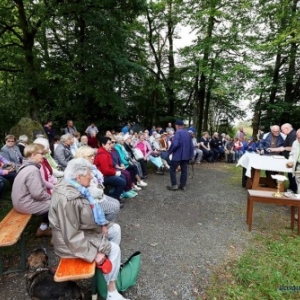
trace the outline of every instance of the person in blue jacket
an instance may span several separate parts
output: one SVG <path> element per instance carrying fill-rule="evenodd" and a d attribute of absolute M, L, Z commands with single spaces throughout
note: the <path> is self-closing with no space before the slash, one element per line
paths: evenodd
<path fill-rule="evenodd" d="M 131 124 L 129 123 L 127 123 L 121 130 L 123 134 L 129 133 L 130 127 L 131 129 Z"/>
<path fill-rule="evenodd" d="M 184 129 L 184 124 L 182 120 L 177 120 L 175 123 L 176 131 L 170 147 L 167 154 L 171 156 L 170 167 L 170 172 L 171 186 L 168 186 L 167 189 L 175 191 L 179 189 L 185 191 L 187 182 L 188 173 L 187 169 L 189 161 L 193 158 L 194 152 L 194 148 L 191 137 L 187 130 Z M 180 184 L 179 186 L 177 185 L 176 170 L 179 165 L 181 167 Z"/>
<path fill-rule="evenodd" d="M 251 136 L 250 139 L 249 137 L 245 143 L 243 143 L 243 150 L 242 148 L 243 153 L 248 152 L 256 152 L 256 144 Z"/>
<path fill-rule="evenodd" d="M 278 148 L 282 146 L 283 146 L 285 137 L 281 135 L 280 129 L 278 125 L 274 125 L 270 127 L 271 131 L 270 133 L 265 134 L 259 145 L 256 151 L 260 154 L 267 154 L 272 152 L 272 154 L 278 154 L 281 152 L 276 149 L 275 151 L 272 151 L 272 148 Z"/>

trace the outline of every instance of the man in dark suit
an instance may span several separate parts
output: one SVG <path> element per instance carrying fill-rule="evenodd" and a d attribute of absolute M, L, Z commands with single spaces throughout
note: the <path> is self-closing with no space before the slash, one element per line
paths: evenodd
<path fill-rule="evenodd" d="M 187 169 L 189 160 L 193 158 L 194 152 L 194 148 L 190 134 L 184 128 L 184 124 L 182 120 L 177 120 L 175 124 L 176 132 L 173 139 L 170 147 L 167 153 L 172 156 L 170 163 L 170 170 L 171 186 L 168 186 L 167 189 L 175 191 L 179 189 L 186 191 L 186 185 L 187 181 L 188 173 Z M 176 176 L 176 170 L 179 165 L 181 168 L 180 184 L 178 187 Z"/>

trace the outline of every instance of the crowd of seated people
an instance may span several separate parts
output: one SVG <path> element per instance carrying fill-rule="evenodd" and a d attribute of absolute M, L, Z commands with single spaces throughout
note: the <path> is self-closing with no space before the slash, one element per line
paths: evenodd
<path fill-rule="evenodd" d="M 168 152 L 175 131 L 170 122 L 165 128 L 155 126 L 150 130 L 135 132 L 130 123 L 126 124 L 118 134 L 114 129 L 106 132 L 104 144 L 99 143 L 99 130 L 93 122 L 87 127 L 82 137 L 74 125 L 72 120 L 68 120 L 62 136 L 57 136 L 54 131 L 52 121 L 48 121 L 44 127 L 48 140 L 48 144 L 41 140 L 34 142 L 43 144 L 46 152 L 44 156 L 48 158 L 42 161 L 41 168 L 45 186 L 51 191 L 55 182 L 55 178 L 63 176 L 63 171 L 71 160 L 75 158 L 77 152 L 81 147 L 88 146 L 94 150 L 96 156 L 95 163 L 98 169 L 104 176 L 104 182 L 110 189 L 110 195 L 123 204 L 125 198 L 132 198 L 138 195 L 138 191 L 147 184 L 143 181 L 148 175 L 148 161 L 156 165 L 156 174 L 163 175 L 170 167 L 170 159 Z M 217 131 L 210 137 L 208 132 L 204 132 L 201 138 L 197 140 L 194 127 L 189 127 L 188 131 L 194 144 L 194 158 L 196 163 L 203 161 L 214 162 L 225 158 L 225 161 L 236 162 L 246 152 L 259 152 L 265 149 L 274 138 L 273 134 L 276 128 L 271 131 L 271 135 L 255 143 L 252 138 L 246 138 L 244 130 L 240 128 L 235 138 L 231 139 L 228 135 L 222 134 L 220 139 Z M 11 164 L 13 168 L 5 170 L 0 168 L 0 187 L 4 185 L 3 179 L 9 180 L 12 184 L 17 171 L 24 159 L 23 152 L 28 142 L 28 138 L 25 134 L 20 136 L 18 142 L 13 135 L 6 135 L 5 144 L 1 149 L 2 165 Z M 104 154 L 111 159 L 100 159 Z M 278 139 L 278 146 L 282 141 Z"/>
<path fill-rule="evenodd" d="M 20 136 L 18 143 L 13 135 L 8 135 L 5 139 L 5 146 L 2 147 L 0 155 L 0 196 L 3 189 L 2 178 L 11 182 L 12 188 L 12 198 L 14 207 L 21 212 L 39 215 L 42 217 L 41 223 L 35 234 L 39 237 L 52 236 L 52 231 L 49 226 L 49 222 L 54 228 L 55 233 L 54 246 L 59 247 L 62 238 L 58 226 L 60 217 L 66 216 L 72 211 L 66 211 L 62 205 L 73 209 L 74 214 L 77 209 L 82 210 L 85 203 L 96 203 L 103 218 L 102 228 L 113 222 L 128 198 L 138 197 L 140 191 L 148 185 L 145 181 L 148 175 L 148 161 L 156 165 L 156 174 L 163 175 L 170 167 L 170 157 L 168 153 L 175 131 L 170 122 L 165 129 L 160 126 L 156 126 L 150 131 L 146 130 L 137 132 L 133 131 L 132 126 L 128 123 L 118 133 L 114 130 L 107 131 L 102 137 L 94 122 L 85 129 L 85 135 L 81 136 L 71 120 L 69 120 L 62 136 L 53 136 L 53 129 L 51 133 L 51 141 L 47 136 L 36 138 L 32 144 L 25 135 Z M 246 152 L 255 152 L 263 150 L 275 141 L 276 145 L 281 145 L 281 140 L 275 129 L 257 144 L 252 138 L 240 137 L 231 138 L 223 133 L 221 139 L 216 131 L 210 138 L 209 132 L 204 132 L 201 138 L 197 140 L 195 129 L 191 127 L 187 129 L 190 134 L 194 147 L 194 160 L 199 163 L 204 160 L 214 162 L 225 158 L 226 161 L 237 161 Z M 82 203 L 74 209 L 74 197 L 82 196 Z M 54 193 L 55 200 L 52 208 L 51 198 Z M 59 204 L 59 197 L 65 198 L 64 202 Z M 67 252 L 68 245 L 64 245 L 63 250 Z M 77 170 L 77 164 L 82 170 Z M 2 168 L 6 164 L 8 169 Z M 16 172 L 19 168 L 18 177 Z M 242 136 L 242 132 L 238 135 Z"/>

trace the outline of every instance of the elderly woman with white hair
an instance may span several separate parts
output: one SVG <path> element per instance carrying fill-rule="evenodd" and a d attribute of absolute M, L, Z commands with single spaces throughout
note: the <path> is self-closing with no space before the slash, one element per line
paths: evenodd
<path fill-rule="evenodd" d="M 25 135 L 20 135 L 18 141 L 17 145 L 23 157 L 24 157 L 24 151 L 26 144 L 27 146 L 28 140 L 28 136 L 24 134 Z"/>
<path fill-rule="evenodd" d="M 54 159 L 61 168 L 64 169 L 67 167 L 68 162 L 74 158 L 74 157 L 71 151 L 71 146 L 73 143 L 73 135 L 69 133 L 62 135 L 60 139 L 60 143 L 56 148 L 54 151 Z"/>
<path fill-rule="evenodd" d="M 53 174 L 54 177 L 59 178 L 63 176 L 63 171 L 61 171 L 60 172 L 59 167 L 55 160 L 52 158 L 51 153 L 49 141 L 48 139 L 43 137 L 40 137 L 36 139 L 35 138 L 34 143 L 40 144 L 44 146 L 45 151 L 44 160 L 45 158 L 50 166 L 51 166 L 52 170 L 53 171 L 49 170 L 51 174 Z M 41 171 L 42 175 L 43 177 L 43 173 Z"/>
<path fill-rule="evenodd" d="M 104 194 L 104 179 L 103 175 L 97 168 L 94 164 L 95 154 L 94 149 L 88 146 L 81 146 L 76 153 L 75 158 L 84 158 L 92 164 L 91 170 L 93 177 L 91 181 L 90 187 L 88 188 L 91 194 L 94 198 L 100 205 L 105 215 L 107 221 L 113 221 L 116 217 L 119 211 L 124 205 L 120 203 L 117 199 L 110 197 Z"/>
<path fill-rule="evenodd" d="M 78 257 L 89 262 L 95 261 L 100 266 L 108 256 L 112 264 L 112 271 L 104 276 L 106 280 L 108 288 L 107 300 L 124 300 L 125 298 L 117 292 L 115 283 L 119 272 L 121 253 L 119 245 L 121 240 L 121 230 L 119 225 L 107 222 L 103 213 L 98 207 L 93 198 L 89 192 L 88 188 L 92 179 L 92 166 L 85 158 L 75 158 L 69 162 L 64 174 L 64 179 L 57 184 L 53 192 L 51 206 L 49 212 L 49 219 L 52 230 L 52 239 L 55 253 L 60 257 Z"/>
<path fill-rule="evenodd" d="M 57 181 L 57 179 L 54 175 L 54 170 L 46 157 L 46 154 L 51 157 L 49 154 L 50 150 L 49 147 L 49 143 L 48 139 L 42 137 L 38 137 L 34 142 L 35 144 L 39 144 L 43 146 L 45 154 L 43 158 L 40 163 L 40 172 L 44 182 L 47 192 L 47 193 L 51 195 L 52 193 L 53 188 Z"/>

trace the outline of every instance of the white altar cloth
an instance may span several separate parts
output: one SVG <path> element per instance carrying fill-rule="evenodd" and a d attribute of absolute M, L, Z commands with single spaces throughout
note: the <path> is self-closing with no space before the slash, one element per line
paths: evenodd
<path fill-rule="evenodd" d="M 237 166 L 241 166 L 247 169 L 245 175 L 250 178 L 251 178 L 251 169 L 254 168 L 254 169 L 271 171 L 280 172 L 292 172 L 292 168 L 288 168 L 287 169 L 286 164 L 288 160 L 284 158 L 286 157 L 275 155 L 260 155 L 256 153 L 254 153 L 246 152 L 246 153 L 242 155 L 237 164 Z"/>

